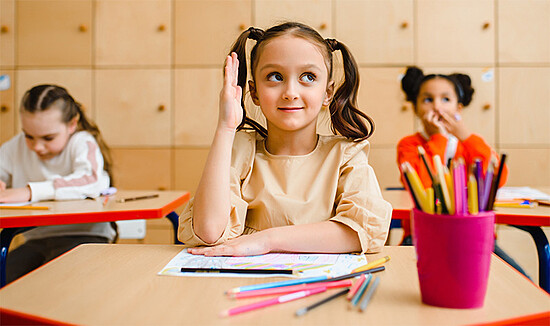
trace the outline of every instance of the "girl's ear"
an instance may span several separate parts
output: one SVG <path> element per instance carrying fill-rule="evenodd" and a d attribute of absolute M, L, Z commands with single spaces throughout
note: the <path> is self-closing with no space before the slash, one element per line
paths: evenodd
<path fill-rule="evenodd" d="M 252 97 L 253 102 L 256 106 L 260 106 L 259 101 L 255 87 L 255 85 L 254 81 L 250 80 L 249 79 L 248 84 L 250 93 L 251 99 Z"/>
<path fill-rule="evenodd" d="M 327 86 L 326 95 L 326 96 L 323 102 L 323 106 L 329 106 L 332 100 L 334 93 L 334 86 L 335 82 L 334 81 L 330 81 Z"/>
<path fill-rule="evenodd" d="M 78 124 L 78 123 L 80 116 L 78 115 L 69 121 L 67 125 L 69 130 L 69 133 L 72 134 L 76 131 Z"/>
<path fill-rule="evenodd" d="M 464 107 L 464 105 L 462 103 L 458 103 L 457 106 L 457 111 L 460 113 Z"/>

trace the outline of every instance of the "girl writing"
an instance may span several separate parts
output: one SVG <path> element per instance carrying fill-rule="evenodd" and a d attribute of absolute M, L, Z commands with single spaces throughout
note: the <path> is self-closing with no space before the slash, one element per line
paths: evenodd
<path fill-rule="evenodd" d="M 485 141 L 481 136 L 471 132 L 467 127 L 461 116 L 462 110 L 470 104 L 474 92 L 469 75 L 456 73 L 451 75 L 437 74 L 424 75 L 423 71 L 416 67 L 409 67 L 402 81 L 402 88 L 406 95 L 406 99 L 413 104 L 415 115 L 422 121 L 423 130 L 400 140 L 397 146 L 397 160 L 400 167 L 403 162 L 408 161 L 418 173 L 424 187 L 431 187 L 432 183 L 429 174 L 419 155 L 418 146 L 424 148 L 428 164 L 433 163 L 433 158 L 436 154 L 446 162 L 450 159 L 462 157 L 470 167 L 476 159 L 480 159 L 485 173 L 492 158 L 498 159 L 498 155 Z M 402 225 L 404 232 L 402 245 L 412 245 L 409 220 L 403 220 Z M 495 253 L 525 274 L 519 266 L 495 244 Z M 506 181 L 508 172 L 505 164 L 499 186 L 502 186 Z M 432 164 L 431 169 L 435 171 Z"/>
<path fill-rule="evenodd" d="M 324 39 L 313 29 L 302 24 L 290 22 L 275 26 L 265 31 L 252 27 L 240 35 L 226 61 L 224 73 L 224 85 L 221 92 L 219 120 L 212 145 L 202 177 L 194 198 L 180 216 L 179 239 L 190 247 L 201 245 L 210 246 L 188 249 L 191 254 L 216 255 L 254 255 L 272 252 L 317 252 L 334 253 L 379 251 L 385 242 L 391 216 L 391 206 L 383 199 L 373 170 L 368 163 L 368 137 L 372 134 L 374 125 L 370 118 L 356 108 L 356 99 L 359 82 L 358 68 L 353 57 L 345 45 L 333 39 Z M 245 46 L 249 38 L 256 41 L 250 55 L 250 80 L 248 85 L 253 102 L 259 106 L 267 122 L 267 128 L 247 117 L 243 99 L 247 84 L 247 66 Z M 316 122 L 322 107 L 329 107 L 333 132 L 341 135 L 325 136 L 317 135 Z M 343 59 L 345 81 L 336 91 L 333 79 L 332 51 L 340 51 Z"/>
<path fill-rule="evenodd" d="M 27 91 L 23 97 L 20 112 L 22 132 L 0 147 L 0 202 L 20 202 L 50 200 L 82 199 L 99 196 L 100 191 L 109 187 L 110 160 L 108 149 L 101 137 L 98 129 L 85 115 L 82 108 L 64 88 L 53 85 L 38 85 Z M 108 223 L 79 224 L 37 227 L 24 233 L 25 243 L 9 253 L 6 273 L 8 283 L 82 243 L 106 243 L 113 240 L 115 233 L 109 222 Z"/>

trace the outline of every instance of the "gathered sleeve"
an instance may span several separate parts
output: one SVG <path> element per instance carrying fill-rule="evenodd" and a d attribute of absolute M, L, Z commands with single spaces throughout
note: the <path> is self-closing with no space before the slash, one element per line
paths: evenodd
<path fill-rule="evenodd" d="M 242 197 L 242 185 L 250 176 L 254 159 L 256 143 L 255 133 L 241 131 L 236 133 L 233 145 L 230 173 L 231 208 L 228 217 L 228 223 L 220 238 L 215 243 L 207 243 L 195 234 L 193 226 L 194 206 L 194 197 L 189 201 L 179 218 L 178 238 L 186 247 L 219 245 L 229 239 L 235 238 L 243 234 L 244 230 L 248 204 Z"/>
<path fill-rule="evenodd" d="M 341 167 L 335 203 L 335 215 L 330 220 L 344 224 L 357 232 L 361 245 L 362 253 L 370 253 L 379 252 L 383 247 L 387 237 L 391 220 L 392 208 L 390 204 L 383 199 L 378 182 L 373 169 L 368 163 L 369 144 L 366 140 L 359 143 L 350 143 L 344 154 L 344 163 Z"/>

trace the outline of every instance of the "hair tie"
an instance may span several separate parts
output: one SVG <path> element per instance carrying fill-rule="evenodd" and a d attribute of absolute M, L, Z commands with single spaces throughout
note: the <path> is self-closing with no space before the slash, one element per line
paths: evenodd
<path fill-rule="evenodd" d="M 325 41 L 327 44 L 331 52 L 338 50 L 340 50 L 340 42 L 334 39 L 326 38 Z"/>
<path fill-rule="evenodd" d="M 263 37 L 264 33 L 264 31 L 260 29 L 254 27 L 250 27 L 247 31 L 249 32 L 248 38 L 258 41 Z"/>

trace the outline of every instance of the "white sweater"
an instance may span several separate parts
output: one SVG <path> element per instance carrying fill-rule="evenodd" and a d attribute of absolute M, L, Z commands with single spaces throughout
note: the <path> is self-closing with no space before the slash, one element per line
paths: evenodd
<path fill-rule="evenodd" d="M 0 146 L 0 179 L 5 182 L 8 188 L 16 188 L 30 186 L 32 194 L 32 201 L 82 199 L 89 197 L 94 198 L 100 195 L 100 191 L 109 187 L 109 176 L 103 168 L 104 163 L 102 154 L 94 137 L 86 131 L 81 131 L 73 134 L 62 152 L 52 159 L 43 161 L 25 145 L 25 137 L 22 132 Z M 26 239 L 35 239 L 56 236 L 100 236 L 113 240 L 115 233 L 109 223 L 89 223 L 85 224 L 77 224 L 39 227 L 24 233 Z"/>

